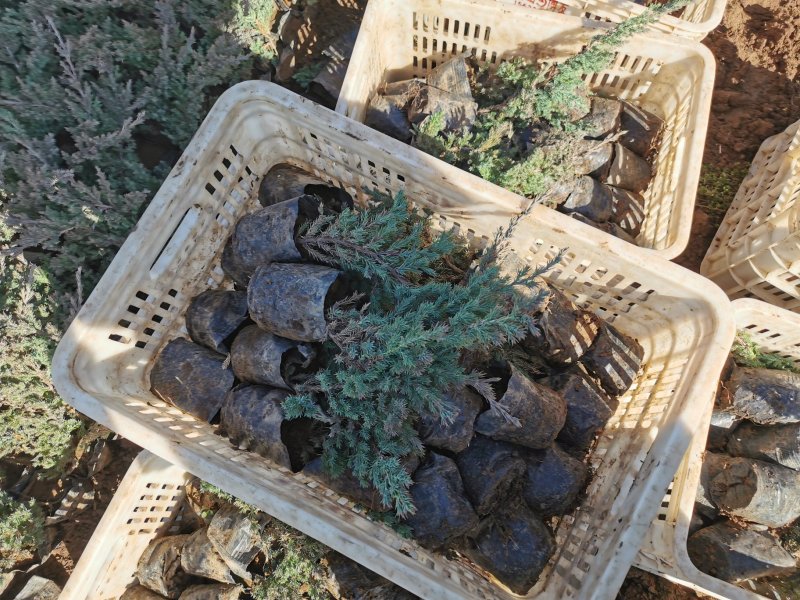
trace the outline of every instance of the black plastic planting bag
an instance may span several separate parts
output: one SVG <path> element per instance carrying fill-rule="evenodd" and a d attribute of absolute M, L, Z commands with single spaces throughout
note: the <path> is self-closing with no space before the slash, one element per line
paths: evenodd
<path fill-rule="evenodd" d="M 221 430 L 230 438 L 231 442 L 239 447 L 248 449 L 261 455 L 280 466 L 291 468 L 289 452 L 282 440 L 281 429 L 284 422 L 284 415 L 281 405 L 289 393 L 265 386 L 253 386 L 243 385 L 236 388 L 227 395 L 221 411 Z"/>
<path fill-rule="evenodd" d="M 327 338 L 326 310 L 337 300 L 341 299 L 336 284 L 341 272 L 333 268 L 310 264 L 281 264 L 275 263 L 258 268 L 252 278 L 248 287 L 248 303 L 251 319 L 263 329 L 288 339 L 312 342 L 321 342 Z"/>
<path fill-rule="evenodd" d="M 520 456 L 516 447 L 509 443 L 496 441 L 478 434 L 463 452 L 457 455 L 456 460 L 466 493 L 478 515 L 486 515 L 515 495 L 521 487 L 523 475 L 526 469 L 526 463 Z"/>
<path fill-rule="evenodd" d="M 465 544 L 464 553 L 478 565 L 486 569 L 516 594 L 525 594 L 536 582 L 555 549 L 554 541 L 550 532 L 540 519 L 522 503 L 518 502 L 506 506 L 482 522 L 478 533 Z"/>
<path fill-rule="evenodd" d="M 224 366 L 225 357 L 204 347 L 182 338 L 177 338 L 168 343 L 157 356 L 150 375 L 151 391 L 158 397 L 204 421 L 211 421 L 219 411 L 227 393 L 234 385 L 234 375 L 230 368 Z"/>
<path fill-rule="evenodd" d="M 550 446 L 565 423 L 567 410 L 564 398 L 558 393 L 533 381 L 512 367 L 512 373 L 506 392 L 498 401 L 506 414 L 502 414 L 500 410 L 490 410 L 483 413 L 478 417 L 475 427 L 476 432 L 494 439 L 513 443 L 532 448 L 545 448 Z"/>
<path fill-rule="evenodd" d="M 785 573 L 795 568 L 795 559 L 768 533 L 755 531 L 732 523 L 727 520 L 700 530 L 689 537 L 687 544 L 688 554 L 697 568 L 719 579 L 732 583 L 738 583 L 750 579 Z"/>
<path fill-rule="evenodd" d="M 224 354 L 228 352 L 233 338 L 237 332 L 248 320 L 248 310 L 246 293 L 242 291 L 212 290 L 206 290 L 192 300 L 187 310 L 185 319 L 188 332 L 193 341 L 217 352 Z"/>
<path fill-rule="evenodd" d="M 538 514 L 544 516 L 562 515 L 569 511 L 575 503 L 580 492 L 584 489 L 588 475 L 588 467 L 582 462 L 572 457 L 555 444 L 551 448 L 541 451 L 531 451 L 527 457 L 527 468 L 524 481 L 523 497 L 528 506 Z"/>
<path fill-rule="evenodd" d="M 466 496 L 458 468 L 452 459 L 435 453 L 430 453 L 428 459 L 415 473 L 410 491 L 417 512 L 405 521 L 412 528 L 415 538 L 421 545 L 433 549 L 441 548 L 454 539 L 474 530 L 478 524 L 478 518 Z"/>
<path fill-rule="evenodd" d="M 483 398 L 471 389 L 467 387 L 463 387 L 455 392 L 446 394 L 445 402 L 449 404 L 453 410 L 455 415 L 452 422 L 444 424 L 436 415 L 425 415 L 420 419 L 419 430 L 421 440 L 429 446 L 457 453 L 465 449 L 469 444 L 474 432 L 474 423 L 483 405 Z"/>
<path fill-rule="evenodd" d="M 296 375 L 303 373 L 315 356 L 315 352 L 310 346 L 277 336 L 261 329 L 257 326 L 251 325 L 242 330 L 234 340 L 231 350 L 231 364 L 234 373 L 240 381 L 249 383 L 267 385 L 284 389 L 291 389 Z"/>

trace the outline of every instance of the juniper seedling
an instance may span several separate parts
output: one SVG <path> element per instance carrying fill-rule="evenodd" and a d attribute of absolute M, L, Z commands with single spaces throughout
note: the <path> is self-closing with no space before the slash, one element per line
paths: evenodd
<path fill-rule="evenodd" d="M 540 198 L 554 183 L 574 178 L 574 143 L 582 137 L 579 127 L 573 123 L 577 115 L 585 114 L 589 107 L 590 92 L 583 78 L 609 67 L 619 46 L 664 15 L 684 7 L 691 0 L 672 0 L 664 4 L 648 7 L 642 14 L 627 20 L 604 33 L 594 36 L 581 52 L 552 67 L 534 64 L 528 65 L 519 57 L 500 65 L 489 84 L 484 84 L 486 73 L 481 71 L 476 78 L 476 98 L 480 104 L 478 116 L 470 131 L 445 132 L 443 113 L 434 113 L 415 128 L 415 145 L 420 149 L 503 187 L 532 199 Z"/>
<path fill-rule="evenodd" d="M 732 350 L 732 354 L 737 364 L 747 367 L 773 369 L 800 372 L 798 368 L 792 360 L 779 355 L 763 352 L 749 334 L 745 331 L 739 331 L 736 336 Z"/>
<path fill-rule="evenodd" d="M 521 216 L 500 232 L 458 282 L 451 280 L 448 263 L 462 261 L 466 244 L 451 233 L 433 233 L 427 219 L 412 211 L 402 193 L 388 207 L 380 204 L 358 212 L 347 210 L 335 218 L 325 217 L 311 225 L 299 243 L 314 248 L 314 257 L 347 269 L 373 282 L 373 301 L 358 308 L 354 298 L 333 306 L 329 313 L 329 338 L 335 358 L 283 404 L 287 418 L 312 417 L 329 423 L 330 433 L 323 445 L 323 463 L 335 477 L 348 468 L 365 485 L 374 485 L 386 505 L 393 506 L 399 517 L 415 512 L 408 491 L 412 479 L 402 465 L 405 456 L 424 452 L 414 427 L 422 414 L 432 414 L 447 422 L 453 418 L 452 408 L 443 401 L 445 391 L 469 384 L 485 397 L 494 411 L 505 412 L 495 398 L 489 381 L 482 373 L 465 369 L 460 360 L 464 351 L 490 352 L 524 337 L 532 322 L 532 310 L 544 296 L 537 279 L 557 261 L 538 270 L 527 265 L 512 275 L 504 274 L 500 262 Z M 314 239 L 339 239 L 337 243 L 308 245 Z M 387 237 L 376 234 L 388 231 Z"/>
<path fill-rule="evenodd" d="M 0 489 L 0 572 L 4 572 L 13 568 L 17 563 L 32 558 L 44 539 L 44 522 L 41 512 L 32 499 L 27 503 L 18 502 L 7 493 Z"/>

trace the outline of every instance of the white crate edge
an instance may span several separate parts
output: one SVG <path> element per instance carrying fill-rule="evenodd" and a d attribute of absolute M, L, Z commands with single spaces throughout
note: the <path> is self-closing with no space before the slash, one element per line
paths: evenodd
<path fill-rule="evenodd" d="M 699 41 L 706 37 L 710 32 L 717 28 L 722 21 L 728 0 L 708 0 L 705 4 L 702 15 L 697 19 L 693 19 L 700 3 L 696 1 L 687 6 L 686 10 L 691 12 L 691 20 L 685 18 L 685 13 L 679 17 L 668 15 L 663 17 L 656 23 L 650 26 L 651 31 L 666 34 L 671 34 Z M 642 13 L 646 7 L 629 0 L 558 0 L 559 3 L 567 7 L 567 14 L 576 15 L 583 15 L 588 14 L 590 18 L 598 20 L 607 20 L 615 23 Z M 521 8 L 548 10 L 550 9 L 535 4 L 541 4 L 543 0 L 497 0 L 506 4 L 515 5 Z"/>
<path fill-rule="evenodd" d="M 93 326 L 84 319 L 116 292 L 128 269 L 128 255 L 154 241 L 147 236 L 167 215 L 174 219 L 170 205 L 191 178 L 191 165 L 204 155 L 205 148 L 224 132 L 217 131 L 228 113 L 239 114 L 243 102 L 285 105 L 294 117 L 335 124 L 339 137 L 379 143 L 385 156 L 402 156 L 409 152 L 409 147 L 266 82 L 243 82 L 225 93 L 216 104 L 58 346 L 53 362 L 53 378 L 61 395 L 84 414 L 122 434 L 152 452 L 269 513 L 424 598 L 463 598 L 459 585 L 446 578 L 420 577 L 420 561 L 389 546 L 378 525 L 356 518 L 332 521 L 325 504 L 299 503 L 288 478 L 274 470 L 264 470 L 261 458 L 233 450 L 228 444 L 215 438 L 213 442 L 228 449 L 208 450 L 167 427 L 157 435 L 147 426 L 123 411 L 115 411 L 80 386 L 72 370 L 80 340 L 89 336 Z M 624 542 L 605 551 L 602 570 L 592 572 L 597 584 L 584 586 L 581 598 L 613 597 L 623 580 L 661 498 L 695 430 L 697 406 L 686 386 L 709 392 L 734 333 L 732 320 L 723 308 L 729 303 L 717 287 L 684 269 L 542 207 L 535 208 L 530 221 L 539 223 L 548 233 L 551 243 L 562 244 L 567 240 L 584 245 L 589 256 L 597 252 L 589 248 L 602 249 L 604 259 L 620 261 L 643 272 L 653 272 L 655 259 L 659 279 L 679 281 L 692 295 L 692 306 L 701 301 L 716 327 L 702 330 L 704 353 L 691 359 L 691 382 L 679 383 L 681 402 L 672 402 L 663 419 L 636 479 L 626 482 L 629 504 L 611 529 L 623 532 Z M 471 214 L 453 209 L 471 222 L 482 222 L 486 229 L 508 218 L 503 210 L 517 210 L 518 198 L 476 178 L 472 189 L 463 188 L 465 198 L 481 193 L 492 198 L 493 213 Z M 414 155 L 416 169 L 438 173 L 430 182 L 445 182 L 454 168 L 419 153 Z M 667 298 L 659 296 L 658 312 L 668 313 Z M 425 557 L 426 553 L 411 543 L 408 552 Z M 259 481 L 252 480 L 253 469 L 259 473 Z M 575 232 L 567 238 L 566 230 Z"/>
<path fill-rule="evenodd" d="M 754 297 L 795 312 L 800 311 L 800 290 L 794 282 L 799 254 L 796 246 L 800 209 L 797 202 L 800 197 L 800 121 L 790 124 L 786 129 L 764 140 L 754 158 L 702 261 L 700 273 L 717 283 L 731 298 Z"/>
<path fill-rule="evenodd" d="M 670 581 L 722 600 L 765 600 L 763 596 L 713 577 L 697 569 L 690 559 L 686 547 L 707 438 L 714 401 L 713 396 L 702 418 L 702 425 L 698 430 L 675 478 L 663 517 L 654 521 L 633 565 L 660 576 Z M 755 299 L 743 298 L 731 302 L 738 330 L 750 330 L 750 334 L 761 350 L 791 358 L 800 364 L 800 325 L 800 315 Z M 777 330 L 781 335 L 777 338 L 769 338 Z"/>
<path fill-rule="evenodd" d="M 182 469 L 171 464 L 145 450 L 139 453 L 130 466 L 85 548 L 68 581 L 59 596 L 59 600 L 105 600 L 118 597 L 120 593 L 134 581 L 139 556 L 149 542 L 162 534 L 157 526 L 152 528 L 150 533 L 133 533 L 129 520 L 134 516 L 133 509 L 143 495 L 155 493 L 152 489 L 148 489 L 147 484 L 154 480 L 164 483 L 173 483 L 176 488 L 192 477 Z M 168 511 L 172 517 L 178 511 L 180 500 L 176 500 Z M 128 542 L 135 539 L 137 547 L 132 553 Z M 183 498 L 183 491 L 178 495 Z"/>

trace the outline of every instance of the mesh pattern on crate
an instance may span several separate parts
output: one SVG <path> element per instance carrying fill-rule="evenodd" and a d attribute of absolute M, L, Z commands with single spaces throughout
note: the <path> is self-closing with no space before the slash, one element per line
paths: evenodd
<path fill-rule="evenodd" d="M 226 230 L 241 216 L 245 204 L 253 198 L 259 178 L 244 161 L 234 146 L 230 145 L 209 181 L 205 183 L 204 190 L 215 207 L 214 214 L 196 205 L 187 211 L 173 232 L 171 239 L 186 240 L 186 232 L 190 231 L 188 239 L 194 240 L 209 235 L 209 229 Z M 138 350 L 154 345 L 159 346 L 164 335 L 165 326 L 175 315 L 177 307 L 184 306 L 188 300 L 183 291 L 171 287 L 164 291 L 160 279 L 153 284 L 143 287 L 136 292 L 108 335 L 109 339 L 126 345 L 133 344 Z M 171 241 L 161 251 L 151 266 L 151 273 L 165 277 L 176 274 L 182 268 L 190 268 L 186 264 L 192 245 L 183 243 L 175 256 Z M 224 278 L 224 274 L 218 264 L 207 274 L 206 283 L 208 287 L 220 287 Z"/>
<path fill-rule="evenodd" d="M 775 158 L 765 158 L 759 155 L 751 166 L 727 212 L 713 245 L 715 251 L 723 247 L 729 252 L 744 243 L 750 233 L 759 226 L 770 221 L 785 211 L 793 208 L 800 197 L 800 160 L 784 160 L 782 153 Z"/>
<path fill-rule="evenodd" d="M 736 194 L 714 239 L 703 265 L 703 271 L 723 288 L 732 298 L 747 297 L 758 298 L 793 311 L 797 310 L 800 293 L 798 262 L 800 258 L 800 236 L 797 231 L 800 194 L 800 121 L 783 132 L 765 140 L 753 161 L 746 177 Z"/>
<path fill-rule="evenodd" d="M 127 585 L 134 580 L 139 557 L 153 539 L 179 533 L 184 516 L 187 510 L 183 482 L 168 480 L 152 480 L 142 484 L 134 497 L 128 515 L 122 519 L 124 524 L 119 534 L 122 539 L 107 540 L 107 544 L 118 543 L 121 547 L 117 552 L 114 560 L 109 562 L 94 588 L 94 597 L 106 600 L 116 600 L 117 596 L 103 596 L 103 590 L 118 589 L 121 581 Z"/>
<path fill-rule="evenodd" d="M 726 265 L 723 258 L 716 264 L 721 270 L 710 268 L 708 274 L 732 299 L 741 298 L 756 298 L 794 312 L 800 308 L 800 254 L 798 233 L 787 233 L 783 228 L 777 228 L 774 237 L 787 236 L 782 239 L 770 240 L 766 243 L 756 235 L 745 238 L 735 253 L 726 251 L 725 255 L 746 257 L 738 260 L 730 260 Z"/>
<path fill-rule="evenodd" d="M 168 339 L 185 333 L 183 314 L 190 298 L 204 289 L 225 284 L 218 262 L 231 225 L 243 213 L 258 206 L 256 192 L 260 178 L 275 162 L 289 162 L 346 189 L 364 204 L 373 190 L 392 193 L 402 190 L 421 204 L 438 200 L 436 192 L 413 178 L 413 173 L 397 173 L 374 157 L 356 155 L 301 124 L 285 125 L 293 139 L 303 142 L 289 160 L 254 151 L 246 156 L 231 145 L 193 205 L 153 263 L 159 274 L 155 284 L 141 284 L 135 297 L 119 304 L 119 313 L 108 322 L 130 321 L 130 326 L 112 326 L 106 337 L 127 336 L 115 341 L 133 346 L 142 356 L 116 375 L 123 379 L 120 396 L 101 395 L 141 421 L 153 423 L 175 441 L 190 440 L 219 458 L 217 465 L 245 464 L 249 478 L 274 483 L 278 471 L 281 488 L 290 491 L 294 501 L 307 506 L 324 506 L 331 519 L 364 527 L 352 516 L 362 512 L 355 504 L 303 476 L 271 467 L 264 459 L 233 447 L 228 440 L 215 434 L 215 429 L 148 395 L 149 360 Z M 591 461 L 599 474 L 611 470 L 615 476 L 594 478 L 589 494 L 613 499 L 634 483 L 646 457 L 649 443 L 678 385 L 683 382 L 689 355 L 672 351 L 677 342 L 677 333 L 663 326 L 660 338 L 644 341 L 650 357 L 637 383 L 621 400 L 619 408 L 599 440 Z M 649 324 L 663 322 L 662 312 L 670 300 L 632 278 L 569 252 L 548 278 L 577 302 L 622 327 L 640 326 L 639 335 L 648 334 Z M 614 534 L 618 526 L 593 510 L 581 510 L 562 520 L 555 533 L 560 546 L 551 564 L 553 571 L 564 576 L 562 597 L 575 596 L 600 541 Z M 385 527 L 372 525 L 368 534 L 460 586 L 464 592 L 491 599 L 509 598 L 506 592 L 460 564 L 429 553 Z M 518 255 L 534 264 L 543 264 L 561 249 L 540 239 L 514 248 Z M 684 346 L 687 332 L 698 340 L 709 333 L 700 322 L 683 326 Z M 461 231 L 479 245 L 484 240 L 467 227 Z M 190 218 L 191 234 L 182 238 L 181 224 Z M 614 469 L 602 460 L 614 448 Z M 460 226 L 442 217 L 439 226 Z M 140 308 L 131 319 L 129 305 Z M 152 327 L 154 313 L 163 317 Z M 154 330 L 145 334 L 143 326 Z"/>
<path fill-rule="evenodd" d="M 785 322 L 767 321 L 761 315 L 753 314 L 748 323 L 739 325 L 740 330 L 745 331 L 755 343 L 761 352 L 791 360 L 796 366 L 800 368 L 800 328 L 788 326 Z"/>
<path fill-rule="evenodd" d="M 581 16 L 587 19 L 606 22 L 621 22 L 642 11 L 643 7 L 636 3 L 627 1 L 616 3 L 579 0 L 498 0 L 508 4 L 533 9 L 548 10 L 554 12 L 576 16 Z M 655 29 L 667 32 L 682 33 L 681 23 L 701 23 L 711 18 L 714 7 L 714 0 L 696 0 L 688 5 L 681 13 L 678 18 L 666 17 L 662 21 L 651 26 Z"/>
<path fill-rule="evenodd" d="M 641 5 L 631 2 L 612 3 L 608 2 L 589 2 L 581 0 L 564 0 L 564 4 L 568 5 L 567 14 L 575 14 L 592 20 L 619 23 L 642 11 Z M 707 19 L 713 9 L 713 0 L 697 0 L 686 6 L 677 19 L 669 17 L 656 24 L 650 25 L 655 29 L 671 32 L 680 32 L 680 22 L 700 23 Z"/>
<path fill-rule="evenodd" d="M 439 65 L 456 56 L 468 52 L 484 66 L 493 69 L 513 57 L 521 57 L 527 60 L 540 59 L 546 64 L 561 60 L 568 55 L 539 57 L 539 48 L 520 48 L 512 52 L 505 51 L 499 52 L 493 43 L 492 28 L 481 23 L 445 14 L 413 12 L 411 18 L 410 66 L 405 74 L 414 77 L 424 78 Z M 617 52 L 613 65 L 601 73 L 594 74 L 590 81 L 591 86 L 612 90 L 620 96 L 630 99 L 636 99 L 645 93 L 649 87 L 651 78 L 656 75 L 661 66 L 660 62 L 641 57 L 633 57 Z M 647 73 L 648 77 L 637 77 L 642 73 Z"/>

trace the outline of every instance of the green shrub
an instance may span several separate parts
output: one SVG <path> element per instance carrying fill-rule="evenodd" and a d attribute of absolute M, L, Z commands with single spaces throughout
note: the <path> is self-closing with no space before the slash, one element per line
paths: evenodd
<path fill-rule="evenodd" d="M 710 215 L 717 225 L 721 222 L 736 194 L 749 169 L 749 165 L 742 163 L 727 167 L 718 167 L 708 164 L 703 164 L 698 190 L 697 205 Z"/>
<path fill-rule="evenodd" d="M 179 149 L 187 143 L 217 96 L 232 84 L 251 77 L 256 64 L 271 59 L 274 49 L 271 27 L 277 10 L 272 0 L 10 0 L 0 8 L 0 212 L 3 220 L 2 311 L 0 371 L 4 388 L 9 390 L 0 408 L 0 453 L 33 457 L 36 466 L 49 467 L 61 461 L 77 422 L 56 396 L 47 372 L 53 347 L 82 297 L 88 295 L 167 173 Z"/>
<path fill-rule="evenodd" d="M 514 59 L 500 66 L 494 77 L 486 77 L 486 71 L 480 69 L 475 81 L 479 111 L 470 131 L 455 133 L 445 132 L 443 114 L 432 114 L 415 129 L 415 145 L 420 149 L 509 190 L 532 199 L 540 199 L 556 183 L 573 179 L 575 175 L 575 144 L 583 136 L 575 120 L 588 112 L 591 94 L 585 80 L 587 76 L 601 71 L 611 65 L 619 47 L 632 36 L 643 31 L 662 16 L 686 6 L 690 0 L 670 0 L 664 4 L 652 5 L 640 14 L 592 37 L 580 52 L 553 66 L 544 64 L 527 64 L 521 59 Z M 528 139 L 521 145 L 515 142 L 516 135 Z"/>
<path fill-rule="evenodd" d="M 265 577 L 255 583 L 249 591 L 254 600 L 286 600 L 300 598 L 308 598 L 312 600 L 324 600 L 330 597 L 324 585 L 325 569 L 321 562 L 322 558 L 329 550 L 325 546 L 273 518 L 267 526 L 262 537 L 266 560 Z"/>
<path fill-rule="evenodd" d="M 257 577 L 253 585 L 248 591 L 255 600 L 286 600 L 300 598 L 308 598 L 312 600 L 324 600 L 329 598 L 324 586 L 325 570 L 321 562 L 322 558 L 329 551 L 327 547 L 276 519 L 271 519 L 262 533 L 261 545 L 266 557 L 264 577 Z M 252 518 L 258 517 L 261 512 L 258 508 L 243 501 L 206 482 L 200 482 L 200 491 L 236 507 L 240 513 Z"/>
<path fill-rule="evenodd" d="M 795 372 L 800 372 L 794 362 L 790 359 L 774 354 L 766 353 L 761 351 L 758 346 L 746 331 L 739 331 L 736 336 L 732 350 L 733 357 L 738 365 L 748 367 L 785 370 Z"/>
<path fill-rule="evenodd" d="M 307 90 L 312 82 L 322 71 L 326 64 L 324 60 L 318 60 L 300 68 L 292 75 L 292 79 L 305 90 Z"/>
<path fill-rule="evenodd" d="M 0 332 L 0 386 L 3 391 L 3 399 L 0 403 L 0 456 L 28 460 L 36 467 L 51 469 L 60 465 L 65 458 L 74 434 L 81 426 L 73 411 L 60 401 L 49 379 L 49 365 L 59 333 L 53 323 L 58 306 L 53 297 L 51 285 L 44 271 L 14 257 L 0 256 Z"/>
<path fill-rule="evenodd" d="M 0 571 L 6 571 L 12 568 L 18 563 L 31 558 L 43 542 L 44 538 L 44 522 L 40 511 L 32 500 L 27 504 L 19 502 L 10 497 L 6 492 L 0 490 Z"/>
<path fill-rule="evenodd" d="M 532 321 L 532 310 L 544 296 L 539 277 L 553 264 L 538 270 L 526 267 L 506 275 L 500 263 L 521 214 L 481 253 L 475 267 L 468 269 L 472 257 L 465 241 L 450 232 L 436 233 L 430 227 L 429 218 L 414 211 L 401 193 L 393 201 L 316 219 L 297 240 L 315 259 L 350 271 L 374 284 L 369 304 L 362 307 L 355 298 L 334 305 L 328 312 L 328 347 L 335 357 L 309 381 L 296 387 L 297 393 L 283 401 L 286 418 L 310 417 L 328 423 L 332 430 L 323 443 L 323 464 L 334 477 L 349 469 L 365 485 L 373 485 L 387 506 L 393 506 L 400 518 L 415 511 L 408 489 L 412 481 L 402 462 L 408 454 L 424 455 L 424 449 L 414 426 L 420 415 L 432 415 L 446 422 L 453 419 L 453 407 L 447 404 L 445 391 L 470 385 L 482 394 L 495 411 L 513 420 L 496 401 L 489 381 L 482 373 L 466 368 L 460 360 L 464 351 L 491 353 L 524 337 Z"/>

